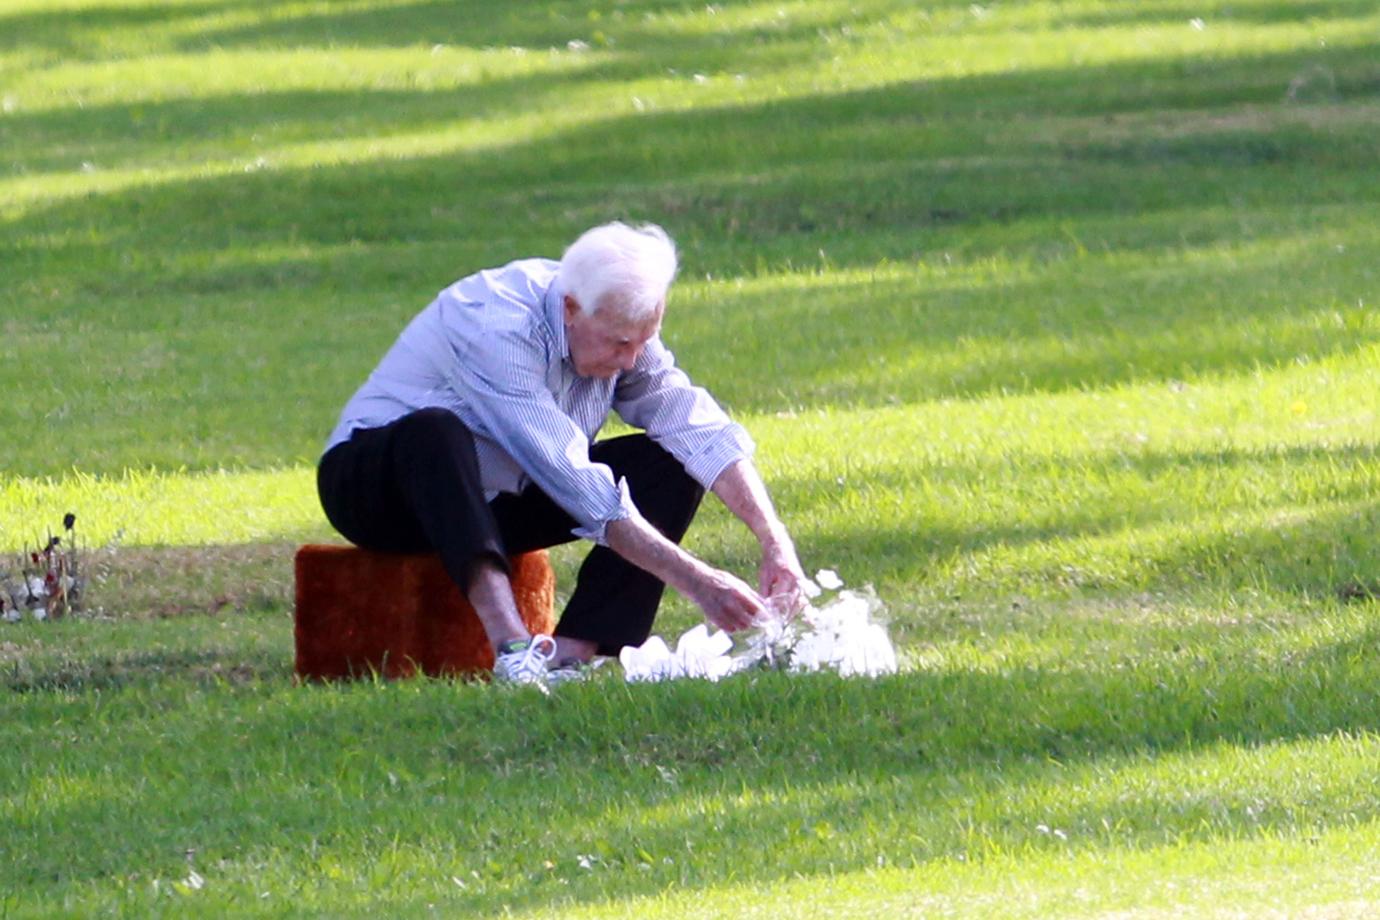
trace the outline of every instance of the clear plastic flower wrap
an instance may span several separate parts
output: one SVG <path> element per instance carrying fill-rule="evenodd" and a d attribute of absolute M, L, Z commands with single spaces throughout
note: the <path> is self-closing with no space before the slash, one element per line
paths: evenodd
<path fill-rule="evenodd" d="M 883 605 L 870 586 L 857 590 L 842 590 L 843 582 L 833 570 L 820 570 L 807 591 L 811 601 L 795 619 L 788 619 L 778 605 L 773 605 L 771 618 L 763 623 L 749 641 L 747 657 L 755 658 L 757 664 L 800 672 L 831 670 L 843 676 L 876 676 L 897 672 L 899 665 L 895 650 L 882 619 Z"/>
<path fill-rule="evenodd" d="M 626 647 L 619 656 L 627 681 L 653 681 L 693 677 L 715 680 L 737 671 L 760 668 L 806 672 L 830 670 L 846 677 L 886 675 L 898 671 L 898 659 L 881 616 L 884 607 L 870 586 L 857 591 L 843 590 L 843 581 L 832 570 L 822 570 L 806 585 L 807 607 L 792 619 L 779 600 L 769 598 L 769 614 L 747 638 L 743 650 L 733 655 L 733 639 L 721 631 L 711 633 L 703 623 L 682 634 L 673 653 L 663 639 L 654 635 L 639 647 Z"/>

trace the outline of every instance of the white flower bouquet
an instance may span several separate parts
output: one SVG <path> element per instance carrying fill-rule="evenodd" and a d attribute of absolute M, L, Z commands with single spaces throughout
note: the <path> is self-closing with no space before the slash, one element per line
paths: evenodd
<path fill-rule="evenodd" d="M 843 676 L 877 676 L 897 672 L 899 662 L 883 621 L 878 618 L 884 607 L 870 586 L 857 591 L 843 590 L 843 581 L 831 570 L 821 570 L 805 588 L 810 603 L 793 620 L 774 606 L 770 615 L 748 639 L 743 651 L 733 654 L 734 640 L 722 631 L 711 633 L 703 623 L 682 634 L 674 651 L 658 636 L 651 637 L 641 647 L 624 647 L 619 658 L 627 681 L 656 681 L 689 677 L 715 679 L 747 669 L 779 669 L 801 672 L 831 670 Z"/>

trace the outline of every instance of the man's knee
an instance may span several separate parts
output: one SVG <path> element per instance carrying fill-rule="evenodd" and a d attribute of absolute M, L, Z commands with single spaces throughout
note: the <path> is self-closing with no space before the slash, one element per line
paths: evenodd
<path fill-rule="evenodd" d="M 663 487 L 671 487 L 684 494 L 690 503 L 697 504 L 705 494 L 705 489 L 686 469 L 682 462 L 660 445 L 647 438 L 649 445 L 647 456 L 651 474 Z"/>
<path fill-rule="evenodd" d="M 631 495 L 643 515 L 667 537 L 678 542 L 687 530 L 706 491 L 676 457 L 647 436 L 632 435 L 622 449 L 621 463 L 609 463 L 616 477 L 626 477 Z"/>
<path fill-rule="evenodd" d="M 437 407 L 430 407 L 417 410 L 402 417 L 393 423 L 394 437 L 412 444 L 437 445 L 464 445 L 473 450 L 473 436 L 466 425 L 450 410 Z"/>
<path fill-rule="evenodd" d="M 426 408 L 412 412 L 393 423 L 391 442 L 392 463 L 398 471 L 408 471 L 408 475 L 449 478 L 451 470 L 477 486 L 479 479 L 478 460 L 475 440 L 467 426 L 451 411 L 441 408 Z"/>
<path fill-rule="evenodd" d="M 665 472 L 683 468 L 673 455 L 645 433 L 635 433 L 598 441 L 591 447 L 591 458 L 607 465 L 619 475 L 630 475 L 642 471 Z"/>
<path fill-rule="evenodd" d="M 673 488 L 696 494 L 696 501 L 704 492 L 676 457 L 643 432 L 623 436 L 596 443 L 591 451 L 591 458 L 610 467 L 616 478 L 626 478 L 634 491 L 639 487 L 652 487 L 658 490 Z"/>
<path fill-rule="evenodd" d="M 463 423 L 455 413 L 447 409 L 439 407 L 429 407 L 416 410 L 401 417 L 393 424 L 398 431 L 440 432 L 455 428 L 466 429 Z"/>

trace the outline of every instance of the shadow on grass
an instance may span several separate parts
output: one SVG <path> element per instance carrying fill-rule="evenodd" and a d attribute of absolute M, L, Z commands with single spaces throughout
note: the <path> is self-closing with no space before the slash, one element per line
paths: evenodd
<path fill-rule="evenodd" d="M 210 720 L 204 706 L 159 705 L 63 753 L 68 784 L 100 774 L 100 801 L 33 798 L 26 807 L 11 877 L 21 884 L 119 879 L 133 872 L 175 871 L 190 844 L 206 864 L 244 859 L 245 834 L 254 829 L 254 859 L 280 847 L 296 879 L 320 875 L 307 839 L 365 854 L 400 844 L 450 854 L 457 875 L 474 866 L 480 890 L 444 896 L 476 909 L 537 907 L 555 895 L 577 902 L 660 891 L 669 884 L 694 889 L 865 869 L 883 852 L 895 866 L 950 857 L 977 861 L 999 851 L 1054 844 L 1034 829 L 1048 823 L 1068 831 L 1071 847 L 1131 847 L 1327 829 L 1373 819 L 1380 807 L 1368 785 L 1340 775 L 1307 782 L 1305 792 L 1275 774 L 1241 778 L 1221 753 L 1380 729 L 1372 693 L 1380 674 L 1374 629 L 1277 658 L 1223 642 L 1190 662 L 1162 657 L 1138 662 L 1081 660 L 1056 669 L 919 671 L 875 681 L 765 675 L 709 684 L 626 686 L 609 680 L 575 688 L 539 705 L 533 696 L 482 691 L 431 694 L 426 688 L 306 688 L 283 695 L 258 685 L 222 696 Z M 74 853 L 46 851 L 34 828 L 61 827 L 98 838 L 125 830 L 110 823 L 129 819 L 128 848 Z M 541 860 L 569 863 L 590 852 L 625 876 L 580 879 L 563 888 Z M 41 766 L 47 739 L 28 732 L 13 753 Z M 1155 783 L 1133 778 L 1162 757 L 1185 765 Z M 370 889 L 375 899 L 407 899 L 417 890 L 415 880 Z M 148 763 L 169 737 L 182 739 L 176 763 Z M 542 811 L 537 824 L 511 817 L 517 802 Z M 207 781 L 218 785 L 218 795 L 188 795 Z M 501 841 L 489 830 L 507 813 Z M 762 858 L 741 858 L 746 841 Z"/>
<path fill-rule="evenodd" d="M 215 545 L 102 548 L 88 552 L 81 560 L 91 578 L 87 603 L 100 607 L 101 615 L 123 622 L 214 615 L 252 614 L 291 610 L 293 602 L 293 558 L 301 541 L 288 542 L 287 535 L 281 541 Z"/>
<path fill-rule="evenodd" d="M 31 146 L 23 164 L 26 173 L 76 172 L 87 162 L 106 170 L 216 161 L 236 151 L 248 160 L 281 146 L 437 131 L 508 114 L 515 98 L 529 108 L 554 107 L 571 89 L 592 78 L 586 71 L 570 66 L 561 69 L 529 74 L 487 77 L 458 90 L 279 90 L 264 94 L 235 94 L 163 101 L 83 106 L 79 119 L 63 109 L 11 116 L 0 122 L 0 137 Z"/>
<path fill-rule="evenodd" d="M 1017 221 L 1222 205 L 1286 206 L 1371 200 L 1372 128 L 1339 112 L 1325 130 L 1293 122 L 1289 107 L 1262 109 L 1248 125 L 1189 123 L 1177 137 L 1100 139 L 1096 123 L 1050 128 L 1043 119 L 1159 113 L 1171 124 L 1188 111 L 1281 102 L 1291 77 L 1319 60 L 1312 51 L 1210 61 L 1188 75 L 1179 61 L 1150 61 L 927 81 L 748 105 L 610 117 L 528 142 L 517 140 L 477 152 L 167 183 L 39 208 L 9 227 L 13 239 L 38 238 L 64 227 L 100 228 L 101 246 L 45 239 L 34 256 L 67 258 L 89 266 L 87 283 L 109 274 L 112 284 L 141 283 L 120 265 L 121 247 L 166 248 L 167 256 L 255 243 L 446 240 L 471 251 L 474 239 L 525 221 L 527 245 L 555 252 L 585 225 L 611 214 L 643 214 L 669 223 L 689 250 L 706 250 L 697 269 L 728 275 L 790 259 L 813 266 L 818 246 L 861 234 L 869 245 L 829 252 L 834 264 L 868 264 L 923 252 L 932 234 Z M 102 167 L 131 163 L 179 145 L 230 144 L 271 159 L 275 143 L 414 133 L 485 116 L 504 118 L 584 84 L 659 75 L 665 67 L 653 54 L 575 71 L 500 79 L 447 91 L 293 92 L 89 107 L 80 113 L 13 113 L 0 120 L 0 135 L 17 150 L 34 152 L 22 169 L 90 160 Z M 1342 98 L 1364 98 L 1377 78 L 1375 44 L 1326 51 Z M 515 256 L 480 246 L 471 269 Z M 79 151 L 55 155 L 44 151 L 80 141 Z M 370 271 L 367 255 L 355 271 Z"/>
<path fill-rule="evenodd" d="M 248 656 L 238 649 L 166 649 L 81 656 L 61 654 L 30 657 L 0 665 L 0 687 L 17 694 L 52 692 L 67 694 L 96 694 L 133 689 L 172 686 L 211 688 L 290 678 L 293 670 L 290 652 L 283 655 L 281 660 L 268 660 L 261 656 Z"/>
<path fill-rule="evenodd" d="M 478 152 L 164 184 L 36 210 L 12 227 L 20 239 L 29 228 L 95 224 L 125 237 L 135 230 L 126 220 L 150 203 L 161 207 L 139 221 L 138 232 L 187 246 L 246 229 L 269 240 L 291 225 L 296 239 L 327 243 L 357 239 L 460 238 L 459 229 L 501 203 L 505 224 L 516 212 L 542 216 L 555 227 L 527 235 L 561 244 L 599 214 L 641 212 L 668 221 L 690 235 L 766 238 L 842 230 L 939 228 L 1045 215 L 1057 217 L 1240 201 L 1297 205 L 1339 199 L 1334 185 L 1364 194 L 1373 184 L 1358 182 L 1373 152 L 1371 125 L 1339 113 L 1324 131 L 1294 123 L 1291 107 L 1265 108 L 1247 125 L 1189 124 L 1179 137 L 1101 141 L 1094 123 L 1050 130 L 1043 117 L 1119 116 L 1158 112 L 1171 123 L 1194 110 L 1282 102 L 1291 77 L 1319 59 L 1312 51 L 1207 62 L 1200 73 L 1185 74 L 1179 62 L 1152 61 L 925 81 L 747 105 L 609 117 L 529 142 L 517 140 Z M 455 90 L 298 92 L 91 107 L 80 113 L 10 114 L 0 124 L 15 149 L 42 152 L 56 141 L 96 138 L 77 155 L 101 164 L 107 142 L 116 164 L 139 159 L 129 131 L 141 124 L 164 126 L 145 141 L 148 154 L 173 145 L 264 136 L 253 147 L 271 160 L 274 141 L 375 137 L 421 131 L 485 114 L 504 118 L 579 84 L 649 77 L 663 72 L 658 62 L 636 58 L 631 63 L 497 80 Z M 1378 78 L 1376 44 L 1327 51 L 1342 98 L 1364 99 Z M 1313 181 L 1274 189 L 1241 166 L 1294 166 Z M 360 217 L 343 225 L 320 206 L 344 197 Z M 1167 178 L 1155 167 L 1177 163 L 1197 169 Z M 349 194 L 360 187 L 387 192 L 374 202 Z M 706 264 L 717 275 L 742 270 L 741 264 Z M 1099 175 L 1098 163 L 1131 168 Z M 805 243 L 802 262 L 811 263 L 815 248 Z"/>
<path fill-rule="evenodd" d="M 738 60 L 765 45 L 805 43 L 817 39 L 819 30 L 847 23 L 861 28 L 912 8 L 906 0 L 867 0 L 844 11 L 836 4 L 791 4 L 790 16 L 774 16 L 779 6 L 757 5 L 763 12 L 757 25 L 725 30 L 668 28 L 667 19 L 693 16 L 704 11 L 675 0 L 621 0 L 613 9 L 583 0 L 558 0 L 537 10 L 525 6 L 497 7 L 482 0 L 417 0 L 379 8 L 339 11 L 320 8 L 295 17 L 249 25 L 210 29 L 185 44 L 191 51 L 209 46 L 233 48 L 313 48 L 344 44 L 390 47 L 409 47 L 439 44 L 476 48 L 564 49 L 570 40 L 600 43 L 597 36 L 606 34 L 607 47 L 657 61 L 663 67 L 714 60 L 731 51 Z M 934 0 L 929 8 L 968 10 L 965 0 Z"/>
<path fill-rule="evenodd" d="M 247 9 L 248 3 L 153 5 L 138 8 L 94 7 L 75 11 L 29 12 L 1 17 L 0 51 L 11 49 L 35 55 L 41 66 L 107 59 L 109 51 L 98 39 L 112 30 L 154 26 L 151 50 L 192 54 L 211 51 L 326 51 L 338 49 L 395 49 L 423 55 L 446 47 L 509 52 L 565 52 L 572 41 L 622 61 L 632 61 L 637 74 L 658 74 L 681 67 L 688 73 L 723 69 L 750 70 L 759 78 L 806 55 L 823 55 L 822 36 L 846 26 L 854 30 L 878 24 L 911 6 L 901 0 L 869 0 L 844 12 L 836 6 L 795 4 L 790 16 L 774 16 L 777 7 L 765 8 L 756 25 L 718 30 L 678 29 L 667 20 L 703 13 L 674 0 L 620 0 L 615 9 L 578 0 L 544 4 L 540 11 L 525 6 L 501 7 L 474 0 L 425 0 L 341 11 L 327 7 L 282 11 L 249 25 L 217 23 L 217 16 Z M 157 33 L 157 26 L 194 18 L 203 19 L 198 29 L 165 38 Z M 929 8 L 969 9 L 965 0 L 934 0 Z M 627 75 L 626 64 L 606 73 L 619 78 Z"/>
<path fill-rule="evenodd" d="M 165 26 L 173 22 L 245 8 L 246 3 L 231 0 L 227 2 L 167 3 L 136 6 L 94 4 L 76 9 L 32 10 L 16 13 L 0 12 L 0 51 L 20 51 L 49 54 L 68 62 L 104 58 L 109 52 L 92 38 L 110 30 Z"/>
<path fill-rule="evenodd" d="M 940 280 L 809 285 L 789 302 L 716 290 L 716 299 L 751 308 L 709 313 L 711 323 L 674 322 L 669 333 L 693 374 L 737 409 L 832 405 L 1094 386 L 1134 379 L 1245 370 L 1307 354 L 1337 353 L 1375 341 L 1375 326 L 1308 328 L 1310 313 L 1364 296 L 1363 262 L 1376 243 L 1361 220 L 1380 195 L 1372 177 L 1373 129 L 1348 109 L 1317 128 L 1282 104 L 1252 112 L 1258 126 L 1190 120 L 1173 136 L 1105 131 L 1100 117 L 1070 125 L 1059 119 L 1162 113 L 1171 122 L 1187 110 L 1278 102 L 1288 79 L 1317 55 L 1294 52 L 1212 62 L 1190 75 L 1169 61 L 920 82 L 738 107 L 614 117 L 484 151 L 170 182 L 46 205 L 5 225 L 5 257 L 22 279 L 7 293 L 24 324 L 54 323 L 93 340 L 114 328 L 177 343 L 176 360 L 151 365 L 143 389 L 217 401 L 185 424 L 205 450 L 194 463 L 256 466 L 314 454 L 340 405 L 403 321 L 378 317 L 406 316 L 462 273 L 529 254 L 555 255 L 582 228 L 609 217 L 650 217 L 666 223 L 682 243 L 686 275 L 766 275 L 786 267 L 832 270 L 954 257 L 960 269 L 995 257 L 991 278 L 967 285 Z M 365 135 L 434 128 L 453 106 L 459 118 L 510 108 L 539 84 L 526 78 L 463 92 L 287 94 L 205 100 L 195 112 L 184 101 L 108 107 L 72 116 L 72 124 L 90 123 L 119 156 L 135 156 L 117 134 L 137 114 L 149 124 L 191 122 L 153 144 L 210 143 L 281 122 L 295 138 L 328 137 L 352 118 Z M 101 456 L 99 418 L 122 418 L 121 432 L 143 432 L 142 413 L 179 414 L 165 396 L 119 406 L 118 370 L 148 364 L 118 338 L 106 336 L 90 387 L 70 381 L 92 412 L 88 456 Z M 1154 257 L 1243 242 L 1259 249 L 1195 268 L 1176 261 L 1125 270 L 1080 259 L 1130 252 Z M 1327 263 L 1316 250 L 1287 272 L 1270 263 L 1270 240 L 1306 247 L 1311 233 L 1349 232 L 1353 254 Z M 1328 51 L 1343 98 L 1358 98 L 1375 72 L 1376 44 Z M 0 120 L 15 149 L 43 150 L 62 122 L 20 112 Z M 937 371 L 925 359 L 967 338 L 989 349 L 985 357 Z M 109 468 L 174 461 L 122 443 Z M 60 471 L 69 461 L 35 450 L 23 460 L 26 473 Z M 58 362 L 46 340 L 19 355 L 38 369 Z M 1000 261 L 1029 259 L 1025 277 L 1011 277 Z M 555 77 L 553 94 L 590 75 Z M 111 299 L 159 306 L 110 310 Z"/>
<path fill-rule="evenodd" d="M 20 380 L 47 380 L 46 369 L 65 363 L 67 397 L 31 382 L 8 403 L 7 429 L 40 412 L 61 440 L 82 445 L 87 468 L 112 470 L 149 464 L 264 466 L 314 454 L 344 400 L 404 321 L 455 276 L 525 254 L 555 255 L 584 226 L 613 217 L 655 218 L 681 240 L 686 276 L 728 276 L 954 260 L 961 271 L 995 258 L 990 278 L 809 284 L 784 299 L 717 289 L 705 322 L 686 316 L 667 332 L 693 374 L 737 410 L 915 401 L 1016 390 L 1045 391 L 1248 369 L 1310 355 L 1342 353 L 1375 341 L 1375 325 L 1309 326 L 1314 314 L 1368 294 L 1363 266 L 1376 241 L 1364 221 L 1380 194 L 1373 180 L 1373 126 L 1354 104 L 1315 110 L 1282 104 L 1290 79 L 1322 59 L 1335 71 L 1337 99 L 1359 104 L 1375 86 L 1379 45 L 1197 61 L 1146 61 L 923 81 L 746 105 L 620 115 L 479 151 L 168 182 L 46 204 L 4 225 L 3 258 L 20 280 L 1 295 L 13 305 Z M 17 111 L 0 118 L 0 139 L 43 164 L 88 157 L 132 164 L 187 146 L 243 143 L 271 158 L 275 143 L 428 131 L 489 116 L 502 118 L 587 84 L 664 75 L 666 63 L 651 44 L 561 75 L 498 80 L 446 92 L 298 92 L 103 106 L 58 115 Z M 417 3 L 385 11 L 349 11 L 197 39 L 290 43 L 325 25 L 352 42 L 420 41 L 433 25 L 458 31 L 481 7 Z M 771 55 L 843 14 L 832 7 L 770 39 L 750 31 L 685 39 Z M 1245 242 L 1259 247 L 1197 268 L 1176 261 L 1125 270 L 1081 256 L 1174 254 Z M 1297 247 L 1325 232 L 1348 232 L 1355 255 L 1326 262 L 1312 249 L 1283 272 L 1270 242 Z M 482 46 L 512 25 L 538 41 L 584 5 L 553 6 L 554 22 L 521 25 L 519 10 L 488 19 L 469 39 Z M 61 472 L 71 464 L 62 454 L 34 447 L 15 462 L 28 473 Z M 649 42 L 681 40 L 632 14 L 669 8 L 652 2 L 629 12 L 623 24 Z M 124 11 L 92 9 L 92 29 L 116 26 Z M 88 361 L 69 360 L 71 341 L 102 342 Z M 39 36 L 61 32 L 61 16 L 31 22 Z M 930 364 L 930 357 L 961 353 L 971 339 L 973 360 Z M 149 438 L 173 417 L 185 437 Z M 878 21 L 905 5 L 881 3 L 865 13 Z M 55 151 L 86 136 L 95 140 L 75 153 Z"/>

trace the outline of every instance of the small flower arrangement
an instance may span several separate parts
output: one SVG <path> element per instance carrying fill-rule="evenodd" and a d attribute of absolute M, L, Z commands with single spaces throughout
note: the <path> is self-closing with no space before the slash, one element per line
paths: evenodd
<path fill-rule="evenodd" d="M 869 585 L 857 591 L 843 589 L 845 585 L 835 571 L 825 569 L 818 572 L 813 580 L 805 583 L 809 603 L 795 619 L 788 618 L 783 611 L 774 611 L 776 617 L 763 623 L 750 641 L 745 659 L 760 667 L 786 669 L 797 672 L 829 670 L 844 676 L 877 676 L 898 671 L 897 656 L 882 619 L 883 604 Z"/>
<path fill-rule="evenodd" d="M 809 602 L 794 619 L 775 604 L 770 604 L 771 614 L 748 638 L 744 651 L 732 655 L 733 638 L 722 632 L 711 632 L 701 623 L 681 636 L 674 651 L 659 636 L 652 636 L 640 647 L 625 647 L 619 655 L 626 680 L 632 682 L 690 678 L 716 680 L 729 674 L 752 669 L 788 670 L 793 672 L 832 671 L 846 677 L 886 675 L 898 671 L 898 658 L 883 621 L 878 618 L 883 605 L 869 585 L 858 591 L 846 590 L 837 573 L 824 569 L 804 585 Z"/>
<path fill-rule="evenodd" d="M 55 619 L 80 611 L 85 578 L 79 568 L 75 530 L 75 514 L 68 512 L 62 521 L 66 537 L 49 534 L 46 543 L 39 548 L 25 553 L 20 557 L 17 577 L 6 571 L 0 571 L 0 620 L 7 622 L 20 622 L 26 613 L 36 620 Z"/>

